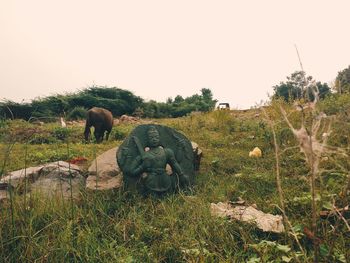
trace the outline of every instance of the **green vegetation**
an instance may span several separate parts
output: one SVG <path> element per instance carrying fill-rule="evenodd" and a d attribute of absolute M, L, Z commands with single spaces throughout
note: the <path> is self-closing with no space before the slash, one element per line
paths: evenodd
<path fill-rule="evenodd" d="M 59 117 L 65 116 L 69 120 L 76 120 L 85 118 L 87 110 L 93 107 L 100 107 L 105 108 L 111 111 L 114 117 L 118 117 L 124 114 L 147 118 L 155 118 L 178 117 L 184 116 L 193 111 L 197 111 L 206 112 L 214 109 L 216 101 L 213 97 L 211 90 L 204 88 L 201 91 L 201 95 L 196 94 L 184 99 L 178 95 L 173 101 L 170 97 L 166 103 L 162 103 L 154 101 L 145 102 L 141 97 L 135 96 L 132 92 L 113 87 L 114 88 L 94 86 L 74 94 L 58 95 L 35 99 L 30 103 L 18 103 L 11 101 L 5 101 L 0 103 L 0 118 L 6 119 L 10 119 L 38 120 L 47 122 L 54 121 Z"/>
<path fill-rule="evenodd" d="M 102 193 L 94 193 L 83 191 L 78 202 L 65 201 L 59 198 L 47 199 L 37 195 L 28 196 L 26 202 L 23 196 L 13 192 L 11 202 L 0 204 L 0 262 L 67 262 L 230 262 L 303 262 L 312 261 L 314 257 L 314 243 L 318 242 L 320 262 L 345 262 L 350 260 L 349 244 L 350 240 L 349 231 L 343 219 L 349 215 L 317 217 L 317 233 L 312 233 L 312 196 L 309 181 L 311 172 L 297 141 L 284 120 L 280 107 L 285 110 L 291 123 L 298 128 L 302 117 L 301 112 L 294 110 L 292 104 L 276 100 L 269 106 L 264 108 L 273 125 L 280 151 L 279 156 L 281 184 L 284 195 L 285 212 L 292 226 L 286 234 L 275 234 L 262 232 L 253 225 L 211 216 L 209 208 L 211 202 L 245 200 L 247 204 L 256 204 L 259 210 L 275 214 L 281 214 L 280 199 L 276 182 L 276 161 L 274 149 L 273 131 L 260 109 L 245 111 L 217 111 L 202 113 L 174 119 L 157 119 L 157 123 L 170 126 L 185 134 L 189 139 L 198 143 L 205 154 L 192 193 L 180 193 L 156 199 L 121 190 Z M 121 124 L 114 127 L 111 141 L 100 144 L 86 144 L 82 142 L 83 126 L 76 126 L 63 129 L 56 124 L 46 124 L 42 126 L 19 120 L 0 122 L 0 139 L 1 143 L 0 160 L 2 173 L 49 161 L 66 160 L 81 156 L 87 158 L 89 162 L 98 154 L 119 144 L 136 124 Z M 332 113 L 332 131 L 329 135 L 328 145 L 341 150 L 345 155 L 324 152 L 320 164 L 321 172 L 316 180 L 316 212 L 326 211 L 334 205 L 341 209 L 350 203 L 349 174 L 350 134 L 349 115 L 343 114 L 350 111 L 350 96 L 327 96 L 319 106 L 322 111 Z M 263 152 L 262 158 L 248 158 L 248 152 L 258 146 Z M 313 116 L 306 108 L 304 117 L 306 125 L 311 125 Z M 166 104 L 180 104 L 187 100 L 177 97 Z M 319 127 L 327 127 L 330 119 L 325 119 Z M 316 134 L 319 139 L 323 134 Z"/>
<path fill-rule="evenodd" d="M 339 93 L 341 94 L 346 93 L 350 93 L 350 66 L 347 66 L 349 67 L 339 72 L 336 78 L 335 83 L 335 90 Z"/>
<path fill-rule="evenodd" d="M 273 98 L 282 98 L 286 101 L 292 101 L 300 99 L 305 98 L 310 101 L 314 101 L 314 97 L 312 89 L 315 84 L 319 92 L 319 98 L 321 99 L 325 98 L 326 95 L 330 94 L 330 90 L 329 86 L 325 83 L 317 82 L 314 83 L 313 76 L 306 76 L 306 73 L 303 71 L 296 71 L 289 76 L 288 76 L 286 82 L 282 82 L 278 85 L 274 86 L 274 93 Z"/>
<path fill-rule="evenodd" d="M 181 97 L 183 96 L 177 95 L 174 99 L 168 98 L 166 103 L 159 103 L 155 101 L 152 101 L 144 103 L 141 109 L 142 111 L 141 117 L 157 118 L 178 117 L 185 116 L 189 114 L 194 111 L 203 112 L 207 112 L 213 110 L 217 101 L 213 99 L 213 95 L 210 89 L 203 88 L 201 91 L 201 95 L 196 94 L 186 98 Z"/>

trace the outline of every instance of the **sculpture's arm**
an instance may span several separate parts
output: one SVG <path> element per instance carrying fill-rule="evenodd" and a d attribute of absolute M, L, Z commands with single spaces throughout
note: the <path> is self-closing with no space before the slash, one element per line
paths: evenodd
<path fill-rule="evenodd" d="M 128 166 L 128 175 L 131 176 L 135 177 L 138 176 L 144 172 L 146 167 L 145 166 L 145 152 L 142 147 L 140 142 L 136 136 L 133 136 L 132 138 L 135 143 L 136 146 L 140 155 L 135 158 L 134 160 L 130 160 L 130 158 L 129 156 L 130 163 Z"/>
<path fill-rule="evenodd" d="M 142 158 L 143 156 L 144 158 L 145 152 L 139 140 L 136 136 L 134 136 L 132 137 L 140 154 Z"/>
<path fill-rule="evenodd" d="M 173 170 L 174 171 L 178 174 L 180 179 L 181 183 L 187 185 L 189 184 L 189 180 L 188 176 L 184 174 L 181 167 L 177 161 L 173 152 L 171 149 L 165 149 L 165 152 L 167 157 L 167 161 Z"/>
<path fill-rule="evenodd" d="M 141 156 L 138 156 L 131 162 L 129 170 L 129 175 L 134 177 L 138 176 L 144 172 L 144 162 L 142 160 Z"/>

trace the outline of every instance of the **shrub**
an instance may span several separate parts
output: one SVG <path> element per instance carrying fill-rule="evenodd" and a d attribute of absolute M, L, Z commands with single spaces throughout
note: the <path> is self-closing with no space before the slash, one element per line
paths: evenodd
<path fill-rule="evenodd" d="M 111 137 L 114 138 L 116 140 L 122 140 L 127 136 L 127 132 L 123 130 L 115 128 L 114 129 L 114 136 Z"/>
<path fill-rule="evenodd" d="M 330 115 L 335 114 L 340 112 L 342 113 L 346 112 L 350 110 L 350 94 L 333 94 L 328 96 L 322 101 L 320 101 L 320 109 L 326 113 L 328 115 Z"/>
<path fill-rule="evenodd" d="M 57 139 L 62 141 L 68 138 L 69 134 L 71 133 L 69 129 L 61 127 L 58 127 L 53 130 L 53 136 Z"/>
<path fill-rule="evenodd" d="M 32 144 L 50 144 L 57 143 L 57 139 L 55 137 L 48 135 L 50 134 L 44 133 L 36 133 L 30 138 L 29 143 Z"/>
<path fill-rule="evenodd" d="M 79 106 L 74 108 L 67 114 L 67 119 L 70 120 L 75 120 L 84 119 L 86 118 L 87 110 L 83 107 Z"/>

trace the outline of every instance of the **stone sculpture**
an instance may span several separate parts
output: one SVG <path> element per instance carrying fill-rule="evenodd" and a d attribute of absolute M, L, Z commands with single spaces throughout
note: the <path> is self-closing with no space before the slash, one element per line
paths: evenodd
<path fill-rule="evenodd" d="M 176 191 L 180 188 L 185 188 L 191 185 L 194 180 L 194 163 L 193 152 L 191 142 L 185 136 L 171 128 L 165 126 L 148 124 L 136 127 L 120 146 L 117 153 L 117 162 L 123 173 L 126 186 L 130 188 L 135 188 L 141 192 L 146 194 L 153 193 L 159 194 Z"/>

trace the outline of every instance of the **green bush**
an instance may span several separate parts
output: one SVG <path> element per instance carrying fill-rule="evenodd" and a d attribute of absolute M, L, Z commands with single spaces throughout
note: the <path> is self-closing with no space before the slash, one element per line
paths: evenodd
<path fill-rule="evenodd" d="M 86 118 L 87 110 L 83 107 L 79 106 L 72 109 L 72 110 L 68 112 L 67 117 L 68 120 L 77 120 L 84 119 Z"/>
<path fill-rule="evenodd" d="M 8 125 L 8 121 L 5 119 L 0 119 L 0 128 L 6 128 Z"/>
<path fill-rule="evenodd" d="M 123 140 L 127 135 L 127 131 L 123 130 L 119 128 L 114 128 L 114 130 L 112 138 L 114 138 L 116 140 Z"/>
<path fill-rule="evenodd" d="M 52 133 L 53 133 L 53 136 L 57 139 L 62 141 L 66 140 L 71 132 L 72 131 L 66 128 L 60 127 L 58 127 L 54 129 Z"/>
<path fill-rule="evenodd" d="M 29 143 L 30 144 L 50 144 L 57 143 L 58 141 L 55 137 L 48 135 L 50 134 L 44 133 L 36 133 L 30 138 Z"/>
<path fill-rule="evenodd" d="M 349 111 L 350 111 L 350 94 L 339 94 L 338 93 L 327 96 L 324 100 L 320 101 L 320 109 L 326 113 L 327 115 L 331 115 L 339 113 L 343 113 Z"/>

